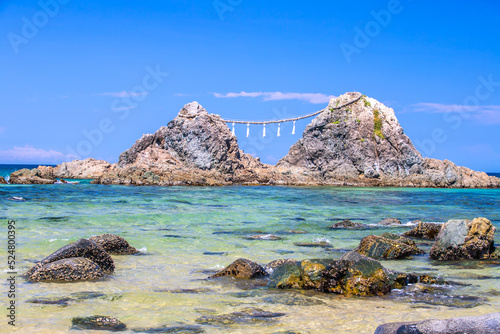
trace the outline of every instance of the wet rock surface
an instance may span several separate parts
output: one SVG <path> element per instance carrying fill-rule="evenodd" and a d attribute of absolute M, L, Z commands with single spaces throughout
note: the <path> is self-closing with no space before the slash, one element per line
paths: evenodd
<path fill-rule="evenodd" d="M 93 242 L 86 239 L 81 239 L 71 244 L 66 245 L 45 258 L 38 263 L 32 268 L 28 270 L 27 274 L 29 277 L 42 266 L 52 262 L 68 258 L 77 258 L 82 257 L 94 262 L 103 271 L 107 273 L 112 273 L 115 268 L 114 262 L 110 255 L 102 248 Z"/>
<path fill-rule="evenodd" d="M 417 226 L 413 229 L 409 231 L 402 234 L 404 236 L 408 237 L 412 237 L 431 240 L 435 240 L 441 229 L 443 225 L 439 224 L 422 222 L 419 222 Z"/>
<path fill-rule="evenodd" d="M 108 234 L 103 234 L 89 238 L 89 240 L 95 243 L 99 246 L 103 248 L 104 250 L 110 254 L 117 255 L 124 255 L 135 254 L 139 252 L 137 249 L 129 245 L 129 243 L 122 237 L 116 235 Z"/>
<path fill-rule="evenodd" d="M 123 331 L 127 329 L 127 326 L 118 319 L 114 317 L 106 316 L 94 315 L 90 315 L 92 316 L 76 317 L 72 319 L 72 325 L 71 329 L 82 330 L 94 330 L 117 331 Z"/>
<path fill-rule="evenodd" d="M 77 257 L 75 258 L 67 258 L 35 266 L 36 269 L 30 272 L 28 276 L 29 280 L 33 282 L 48 282 L 53 281 L 57 282 L 66 281 L 78 281 L 93 280 L 101 278 L 106 275 L 98 265 L 86 258 Z"/>
<path fill-rule="evenodd" d="M 245 279 L 256 278 L 260 277 L 267 276 L 265 269 L 258 264 L 252 261 L 245 259 L 238 259 L 225 268 L 213 275 L 208 278 L 214 278 L 226 276 L 231 276 L 237 278 Z"/>
<path fill-rule="evenodd" d="M 376 329 L 375 334 L 421 334 L 425 333 L 440 334 L 461 334 L 465 333 L 470 334 L 496 334 L 500 333 L 500 313 L 491 313 L 491 314 L 476 316 L 445 319 L 434 319 L 415 322 L 408 322 L 392 323 L 381 325 Z"/>
<path fill-rule="evenodd" d="M 395 218 L 387 218 L 377 223 L 377 225 L 387 226 L 394 225 L 400 225 L 402 224 L 401 221 Z"/>
<path fill-rule="evenodd" d="M 488 258 L 494 251 L 494 234 L 496 229 L 488 219 L 484 218 L 474 218 L 472 221 L 468 220 L 450 220 L 443 225 L 431 249 L 430 256 L 432 259 L 439 260 L 474 259 L 481 259 Z"/>
<path fill-rule="evenodd" d="M 417 248 L 416 244 L 411 240 L 405 237 L 390 233 L 385 233 L 381 236 L 370 235 L 362 239 L 356 250 L 359 253 L 366 256 L 377 259 L 398 259 L 405 258 L 411 255 L 423 254 L 424 252 Z"/>
<path fill-rule="evenodd" d="M 354 222 L 353 222 L 349 220 L 345 220 L 335 223 L 331 226 L 330 225 L 330 229 L 364 229 L 369 228 L 369 226 L 365 224 Z"/>

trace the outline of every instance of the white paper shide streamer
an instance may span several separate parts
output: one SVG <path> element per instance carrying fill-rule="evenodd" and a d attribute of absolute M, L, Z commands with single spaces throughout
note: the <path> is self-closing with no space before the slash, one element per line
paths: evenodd
<path fill-rule="evenodd" d="M 263 124 L 263 137 L 266 137 L 266 124 Z"/>
<path fill-rule="evenodd" d="M 277 137 L 280 137 L 280 125 L 282 124 L 278 123 Z"/>
<path fill-rule="evenodd" d="M 296 125 L 296 121 L 293 121 L 293 126 L 292 135 L 296 134 L 295 133 Z"/>
<path fill-rule="evenodd" d="M 247 123 L 247 128 L 246 137 L 249 137 L 249 125 L 251 124 Z"/>
<path fill-rule="evenodd" d="M 235 124 L 233 121 L 232 126 L 232 134 L 234 137 L 235 133 Z"/>

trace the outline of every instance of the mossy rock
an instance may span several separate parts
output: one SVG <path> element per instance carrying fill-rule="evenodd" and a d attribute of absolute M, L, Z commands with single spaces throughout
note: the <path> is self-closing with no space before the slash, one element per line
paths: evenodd
<path fill-rule="evenodd" d="M 288 289 L 292 288 L 299 289 L 304 287 L 304 282 L 301 275 L 301 266 L 297 263 L 284 263 L 283 265 L 276 267 L 271 275 L 267 286 L 271 288 Z"/>
<path fill-rule="evenodd" d="M 418 248 L 412 240 L 392 233 L 385 233 L 381 236 L 370 235 L 362 239 L 356 250 L 359 253 L 366 256 L 377 259 L 399 259 L 407 257 L 414 254 L 423 254 L 424 252 Z"/>

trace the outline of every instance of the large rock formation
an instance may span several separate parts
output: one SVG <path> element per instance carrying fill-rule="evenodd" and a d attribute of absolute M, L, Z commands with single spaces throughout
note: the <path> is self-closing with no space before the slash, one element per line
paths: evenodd
<path fill-rule="evenodd" d="M 229 185 L 233 184 L 300 185 L 440 187 L 500 187 L 500 179 L 456 165 L 451 162 L 425 158 L 417 151 L 396 119 L 394 111 L 376 100 L 357 93 L 347 93 L 330 101 L 329 105 L 307 126 L 301 139 L 291 147 L 289 153 L 274 166 L 262 164 L 258 159 L 240 151 L 236 138 L 219 115 L 210 114 L 196 102 L 188 103 L 167 126 L 161 128 L 154 134 L 143 135 L 131 148 L 122 153 L 116 165 L 94 160 L 75 161 L 52 168 L 19 171 L 11 175 L 11 183 L 53 183 L 56 178 L 94 178 L 93 183 L 108 184 L 143 185 Z"/>

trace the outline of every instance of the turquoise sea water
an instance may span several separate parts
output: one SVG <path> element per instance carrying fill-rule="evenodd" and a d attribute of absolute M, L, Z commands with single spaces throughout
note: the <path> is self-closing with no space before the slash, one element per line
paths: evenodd
<path fill-rule="evenodd" d="M 359 244 L 360 239 L 370 234 L 407 231 L 412 226 L 396 227 L 378 227 L 368 230 L 332 231 L 327 227 L 342 219 L 349 219 L 367 224 L 374 224 L 387 217 L 397 217 L 405 224 L 417 219 L 439 222 L 454 218 L 487 217 L 500 229 L 500 190 L 307 187 L 136 187 L 91 185 L 88 181 L 73 185 L 0 185 L 0 214 L 5 241 L 7 219 L 15 219 L 17 226 L 17 268 L 22 274 L 37 261 L 70 242 L 104 233 L 120 234 L 143 253 L 133 256 L 114 256 L 117 271 L 105 280 L 94 282 L 66 283 L 30 283 L 20 276 L 18 283 L 18 333 L 67 333 L 73 317 L 92 314 L 116 316 L 131 329 L 186 325 L 195 325 L 207 333 L 276 333 L 290 331 L 305 333 L 373 333 L 378 324 L 394 321 L 474 315 L 494 312 L 500 309 L 500 263 L 480 261 L 438 263 L 423 255 L 400 261 L 383 261 L 384 266 L 396 270 L 437 275 L 464 284 L 450 289 L 449 294 L 456 303 L 443 302 L 442 296 L 424 302 L 395 291 L 387 297 L 347 298 L 320 293 L 270 290 L 245 281 L 225 280 L 206 280 L 207 276 L 242 256 L 262 264 L 281 258 L 338 258 Z M 240 311 L 248 307 L 287 314 L 281 318 L 222 325 L 198 324 L 200 318 Z M 32 299 L 71 298 L 64 306 L 32 303 Z M 294 243 L 327 240 L 333 245 L 328 248 L 298 247 Z M 276 234 L 284 239 L 276 241 L 245 239 L 255 234 Z M 96 298 L 79 299 L 75 296 L 88 291 L 104 294 Z M 2 305 L 6 305 L 7 284 L 3 282 Z M 428 251 L 431 244 L 424 242 L 419 246 Z M 26 201 L 12 201 L 12 196 L 23 197 Z M 9 332 L 7 326 L 0 324 L 0 332 Z M 6 263 L 6 250 L 2 249 L 2 262 Z M 496 233 L 495 243 L 500 244 L 500 233 Z M 291 230 L 302 230 L 304 234 L 293 234 Z"/>

